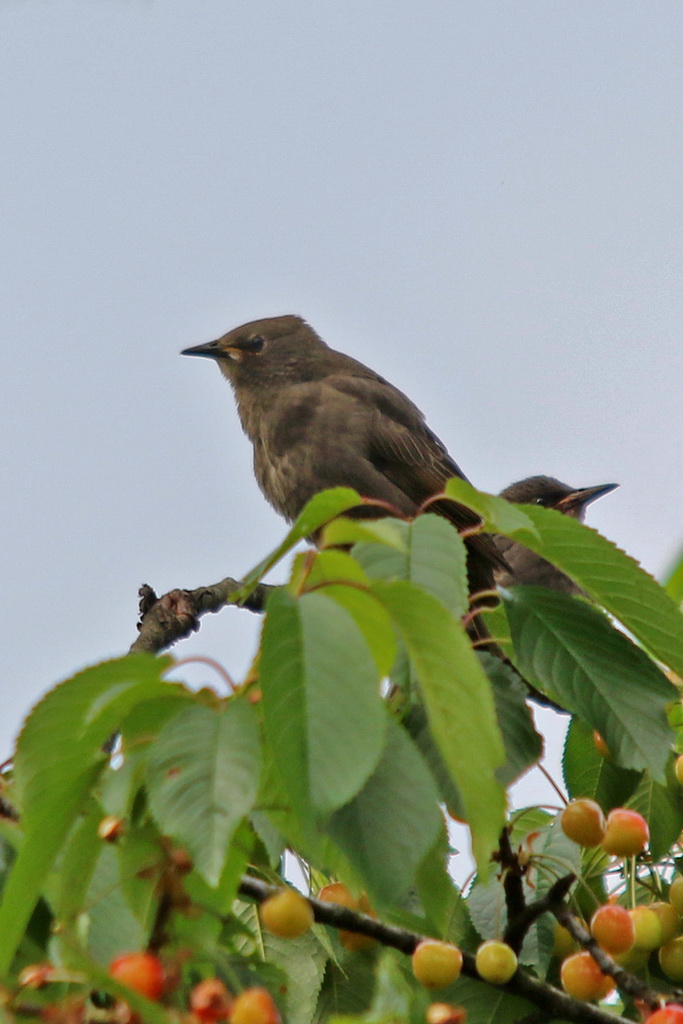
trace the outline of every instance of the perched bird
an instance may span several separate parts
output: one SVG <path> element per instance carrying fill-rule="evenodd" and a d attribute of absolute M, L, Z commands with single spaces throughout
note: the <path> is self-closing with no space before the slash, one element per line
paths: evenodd
<path fill-rule="evenodd" d="M 501 496 L 515 503 L 534 504 L 553 509 L 583 521 L 587 505 L 616 488 L 618 484 L 608 484 L 579 489 L 574 489 L 552 477 L 534 476 L 512 484 L 501 492 Z M 543 586 L 569 594 L 582 594 L 581 590 L 571 579 L 550 563 L 521 544 L 500 536 L 495 540 L 510 569 L 496 570 L 496 584 L 505 587 L 522 584 Z"/>
<path fill-rule="evenodd" d="M 331 349 L 301 317 L 288 315 L 249 322 L 214 341 L 187 349 L 182 354 L 214 358 L 233 389 L 242 426 L 253 445 L 255 476 L 267 500 L 288 520 L 293 520 L 312 496 L 325 488 L 344 486 L 355 488 L 363 497 L 383 502 L 402 516 L 413 517 L 427 500 L 442 491 L 445 481 L 452 476 L 465 477 L 440 440 L 429 429 L 421 412 L 404 394 L 371 369 L 347 355 Z M 466 537 L 470 592 L 492 589 L 494 568 L 503 569 L 506 564 L 491 535 L 476 534 Z M 475 513 L 449 500 L 432 506 L 461 529 L 476 527 L 479 521 Z M 390 509 L 363 510 L 357 514 L 388 515 Z"/>

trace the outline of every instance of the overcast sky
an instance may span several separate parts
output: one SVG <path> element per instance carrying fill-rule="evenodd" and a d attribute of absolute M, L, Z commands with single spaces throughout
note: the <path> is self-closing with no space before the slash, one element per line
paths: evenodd
<path fill-rule="evenodd" d="M 194 587 L 245 572 L 282 537 L 284 526 L 258 493 L 228 386 L 208 361 L 180 359 L 179 349 L 216 337 L 245 320 L 290 312 L 303 314 L 332 346 L 363 360 L 411 395 L 475 485 L 494 491 L 528 474 L 546 472 L 579 487 L 616 481 L 621 488 L 592 507 L 589 520 L 659 575 L 683 543 L 681 328 L 683 321 L 683 7 L 679 1 L 310 0 L 298 3 L 221 0 L 3 0 L 0 4 L 0 214 L 3 271 L 0 277 L 2 466 L 3 670 L 0 754 L 8 755 L 22 717 L 43 690 L 86 665 L 124 652 L 135 636 L 137 586 Z M 212 654 L 239 678 L 253 652 L 258 621 L 244 610 L 213 616 L 176 654 Z M 215 682 L 203 667 L 194 681 Z"/>

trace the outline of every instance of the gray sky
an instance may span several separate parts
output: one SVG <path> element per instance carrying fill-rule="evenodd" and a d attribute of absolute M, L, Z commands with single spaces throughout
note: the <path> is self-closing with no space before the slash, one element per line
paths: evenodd
<path fill-rule="evenodd" d="M 25 711 L 44 689 L 89 663 L 123 652 L 135 636 L 136 590 L 144 580 L 160 591 L 241 575 L 281 538 L 284 528 L 252 482 L 250 448 L 240 431 L 229 389 L 213 365 L 177 353 L 251 318 L 293 312 L 305 315 L 329 343 L 365 361 L 411 395 L 474 483 L 492 491 L 530 473 L 547 472 L 580 487 L 617 480 L 622 488 L 591 508 L 590 521 L 658 574 L 682 544 L 681 420 L 683 7 L 677 2 L 387 0 L 282 2 L 211 0 L 3 0 L 0 9 L 0 98 L 1 331 L 3 685 L 0 751 L 5 756 Z M 213 654 L 239 677 L 253 652 L 257 622 L 245 611 L 231 610 L 210 619 L 176 654 Z M 203 667 L 195 681 L 214 681 Z"/>

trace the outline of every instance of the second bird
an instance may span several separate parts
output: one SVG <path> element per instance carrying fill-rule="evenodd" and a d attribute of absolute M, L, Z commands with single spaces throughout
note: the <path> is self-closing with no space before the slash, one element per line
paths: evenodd
<path fill-rule="evenodd" d="M 465 477 L 444 446 L 427 425 L 421 412 L 404 394 L 371 369 L 347 355 L 331 349 L 301 317 L 289 315 L 250 322 L 209 343 L 184 350 L 183 354 L 213 358 L 233 388 L 242 426 L 253 445 L 255 477 L 268 501 L 289 521 L 295 518 L 309 499 L 325 488 L 344 486 L 356 489 L 364 498 L 384 502 L 403 516 L 413 517 L 426 500 L 441 492 L 448 477 Z M 471 592 L 492 588 L 494 568 L 506 565 L 491 536 L 477 535 L 467 537 L 469 582 Z M 437 509 L 461 529 L 476 526 L 479 519 L 467 508 L 448 501 Z"/>
<path fill-rule="evenodd" d="M 551 477 L 543 476 L 534 476 L 514 483 L 501 492 L 501 496 L 515 503 L 534 504 L 553 509 L 577 519 L 583 520 L 587 505 L 619 486 L 613 483 L 580 489 L 576 489 Z M 496 584 L 506 587 L 517 585 L 538 585 L 570 594 L 582 594 L 580 588 L 567 576 L 549 562 L 522 545 L 507 538 L 497 537 L 497 543 L 510 568 L 496 571 Z"/>

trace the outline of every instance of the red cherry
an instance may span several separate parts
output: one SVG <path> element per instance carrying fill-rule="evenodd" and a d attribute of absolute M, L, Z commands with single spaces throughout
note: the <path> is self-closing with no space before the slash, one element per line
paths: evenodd
<path fill-rule="evenodd" d="M 654 1014 L 647 1018 L 647 1024 L 683 1024 L 683 1007 L 679 1004 L 670 1004 L 654 1012 Z"/>
<path fill-rule="evenodd" d="M 633 945 L 637 948 L 651 952 L 662 945 L 663 935 L 662 921 L 656 912 L 649 907 L 642 905 L 634 908 L 628 912 L 635 929 L 635 936 Z"/>
<path fill-rule="evenodd" d="M 465 1024 L 467 1017 L 467 1012 L 465 1008 L 461 1006 L 442 1003 L 432 1003 L 427 1009 L 425 1013 L 425 1018 L 426 1024 Z"/>
<path fill-rule="evenodd" d="M 610 757 L 610 750 L 602 735 L 597 731 L 593 731 L 593 739 L 594 747 L 601 757 L 606 758 Z"/>
<path fill-rule="evenodd" d="M 566 836 L 578 844 L 585 847 L 591 847 L 599 845 L 605 836 L 606 823 L 602 810 L 596 802 L 587 798 L 581 798 L 570 802 L 564 809 L 561 816 L 561 827 Z"/>
<path fill-rule="evenodd" d="M 163 993 L 165 982 L 165 975 L 163 967 L 159 959 L 154 954 L 143 952 L 124 954 L 114 959 L 110 964 L 108 970 L 109 975 L 117 981 L 151 1000 L 158 1000 Z"/>
<path fill-rule="evenodd" d="M 591 933 L 602 948 L 611 953 L 624 953 L 634 945 L 635 939 L 635 925 L 627 910 L 616 904 L 608 904 L 598 908 L 591 919 L 590 926 Z"/>
<path fill-rule="evenodd" d="M 683 981 L 683 936 L 678 936 L 661 947 L 658 955 L 661 968 L 668 979 L 679 984 Z"/>
<path fill-rule="evenodd" d="M 269 992 L 261 987 L 251 987 L 240 993 L 235 999 L 230 1010 L 228 1018 L 231 1024 L 281 1024 L 281 1019 L 276 1006 Z"/>
<path fill-rule="evenodd" d="M 517 970 L 518 962 L 516 955 L 509 945 L 499 940 L 487 940 L 480 945 L 476 953 L 475 962 L 477 971 L 481 978 L 489 983 L 498 985 L 506 983 Z"/>
<path fill-rule="evenodd" d="M 31 989 L 37 989 L 41 988 L 51 980 L 54 970 L 52 964 L 48 963 L 39 963 L 29 965 L 23 968 L 19 974 L 18 979 L 19 985 Z"/>
<path fill-rule="evenodd" d="M 300 936 L 310 929 L 314 920 L 313 910 L 309 901 L 296 890 L 290 887 L 285 887 L 276 892 L 262 903 L 259 910 L 259 915 L 265 928 L 273 934 L 283 938 L 295 938 Z"/>
<path fill-rule="evenodd" d="M 356 910 L 376 918 L 376 914 L 369 902 L 367 895 L 363 893 L 356 899 L 345 884 L 336 882 L 328 884 L 319 891 L 318 899 L 324 902 L 331 902 L 352 910 Z M 353 952 L 367 949 L 377 945 L 377 940 L 369 936 L 340 928 L 338 935 L 341 945 Z"/>
<path fill-rule="evenodd" d="M 221 980 L 216 978 L 207 978 L 197 984 L 190 994 L 190 1009 L 202 1024 L 215 1024 L 215 1022 L 227 1020 L 232 1003 L 232 998 L 229 991 Z"/>
<path fill-rule="evenodd" d="M 662 944 L 669 942 L 680 934 L 681 928 L 681 920 L 680 915 L 674 906 L 670 903 L 662 901 L 659 901 L 649 904 L 649 908 L 656 913 L 660 920 L 662 927 Z"/>
<path fill-rule="evenodd" d="M 428 988 L 442 988 L 448 986 L 460 976 L 463 962 L 462 953 L 458 947 L 442 941 L 431 939 L 425 939 L 418 944 L 412 955 L 412 968 L 415 978 L 424 986 Z"/>
<path fill-rule="evenodd" d="M 649 842 L 649 829 L 646 821 L 638 812 L 622 808 L 616 808 L 609 813 L 607 820 L 607 828 L 602 844 L 603 849 L 609 854 L 621 857 L 633 856 L 643 851 Z"/>
<path fill-rule="evenodd" d="M 358 902 L 344 883 L 337 882 L 328 884 L 321 889 L 318 894 L 318 899 L 324 902 L 331 902 L 355 911 L 358 907 Z"/>
<path fill-rule="evenodd" d="M 613 979 L 602 973 L 598 965 L 589 952 L 583 951 L 566 957 L 561 966 L 561 984 L 565 991 L 574 998 L 583 1001 L 589 1001 L 603 999 L 612 991 L 615 986 Z"/>
<path fill-rule="evenodd" d="M 678 912 L 679 914 L 683 913 L 683 875 L 677 875 L 672 880 L 669 893 L 669 900 Z"/>
<path fill-rule="evenodd" d="M 118 817 L 109 814 L 100 820 L 97 832 L 99 838 L 107 842 L 114 843 L 121 837 L 124 831 L 124 821 Z"/>

